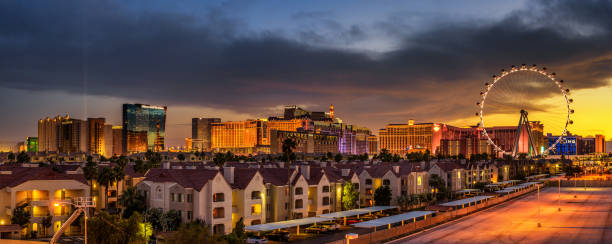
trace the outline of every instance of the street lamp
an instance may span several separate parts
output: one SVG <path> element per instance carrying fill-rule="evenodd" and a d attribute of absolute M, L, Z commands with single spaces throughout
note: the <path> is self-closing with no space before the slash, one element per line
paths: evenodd
<path fill-rule="evenodd" d="M 560 185 L 561 177 L 558 177 L 558 211 L 561 211 L 560 202 Z"/>
<path fill-rule="evenodd" d="M 538 200 L 537 198 L 538 204 L 538 217 L 537 224 L 538 228 L 541 227 L 540 216 L 540 188 L 539 184 L 535 184 L 537 185 Z"/>

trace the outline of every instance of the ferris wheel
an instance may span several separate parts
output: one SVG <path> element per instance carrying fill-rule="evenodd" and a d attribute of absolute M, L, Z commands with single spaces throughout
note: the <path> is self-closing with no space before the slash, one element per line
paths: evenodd
<path fill-rule="evenodd" d="M 482 134 L 496 153 L 501 153 L 515 157 L 522 153 L 532 156 L 549 154 L 561 142 L 568 131 L 568 126 L 574 123 L 569 116 L 575 112 L 569 107 L 573 100 L 569 95 L 570 90 L 564 87 L 564 80 L 557 80 L 555 72 L 548 72 L 545 67 L 539 68 L 535 65 L 528 67 L 524 64 L 519 67 L 512 66 L 510 70 L 501 69 L 501 74 L 493 76 L 490 82 L 485 83 L 484 90 L 480 91 L 481 100 L 475 104 L 480 108 L 476 114 L 480 119 L 479 125 L 482 130 Z M 560 136 L 554 141 L 548 142 L 544 136 L 548 133 Z M 518 127 L 508 126 L 511 122 L 515 124 L 518 119 Z"/>

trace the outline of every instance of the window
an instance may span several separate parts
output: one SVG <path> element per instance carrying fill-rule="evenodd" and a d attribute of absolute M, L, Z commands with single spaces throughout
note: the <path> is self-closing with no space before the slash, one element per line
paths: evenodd
<path fill-rule="evenodd" d="M 224 202 L 224 193 L 215 193 L 213 196 L 213 202 Z"/>
<path fill-rule="evenodd" d="M 295 201 L 295 209 L 299 209 L 303 208 L 303 201 L 302 199 L 298 199 L 296 200 Z"/>
<path fill-rule="evenodd" d="M 216 234 L 220 235 L 225 234 L 225 229 L 224 224 L 217 224 L 213 226 L 213 233 Z"/>
<path fill-rule="evenodd" d="M 192 220 L 193 216 L 192 215 L 192 211 L 187 211 L 187 218 L 188 220 Z"/>
<path fill-rule="evenodd" d="M 372 195 L 372 189 L 368 188 L 366 190 L 366 195 Z"/>
<path fill-rule="evenodd" d="M 255 191 L 251 192 L 251 199 L 261 199 L 261 192 L 259 191 Z"/>
<path fill-rule="evenodd" d="M 187 194 L 187 202 L 189 202 L 189 203 L 193 201 L 192 196 L 192 194 Z"/>
<path fill-rule="evenodd" d="M 353 183 L 353 185 L 355 189 L 359 189 L 359 183 Z"/>
<path fill-rule="evenodd" d="M 323 188 L 323 192 L 329 192 L 330 191 L 330 187 L 328 186 L 324 186 Z"/>
<path fill-rule="evenodd" d="M 372 179 L 366 179 L 365 182 L 366 185 L 372 185 Z"/>
<path fill-rule="evenodd" d="M 178 202 L 183 202 L 184 201 L 183 196 L 183 194 L 179 193 L 178 196 Z"/>
<path fill-rule="evenodd" d="M 217 207 L 219 208 L 214 208 L 213 211 L 213 218 L 217 219 L 218 218 L 224 218 L 224 208 L 222 207 Z"/>
<path fill-rule="evenodd" d="M 386 179 L 383 180 L 383 185 L 388 186 L 390 185 L 390 180 Z"/>
<path fill-rule="evenodd" d="M 182 220 L 182 211 L 180 210 L 177 211 L 178 215 L 179 216 L 180 216 Z"/>
<path fill-rule="evenodd" d="M 287 210 L 288 208 L 288 203 L 286 202 L 284 206 L 284 209 Z"/>
<path fill-rule="evenodd" d="M 302 195 L 303 193 L 303 188 L 301 187 L 297 187 L 295 190 L 295 195 Z"/>
<path fill-rule="evenodd" d="M 422 178 L 423 177 L 419 176 L 417 178 L 417 185 L 420 186 L 422 185 Z"/>
<path fill-rule="evenodd" d="M 161 199 L 163 198 L 163 194 L 161 186 L 157 186 L 155 191 L 156 193 L 156 197 L 157 199 Z"/>
<path fill-rule="evenodd" d="M 175 201 L 175 194 L 173 193 L 170 194 L 170 199 L 171 201 Z"/>
<path fill-rule="evenodd" d="M 261 215 L 261 204 L 252 204 L 251 207 L 251 215 Z"/>
<path fill-rule="evenodd" d="M 324 206 L 328 206 L 330 204 L 330 200 L 329 197 L 323 197 L 322 201 L 322 205 Z"/>

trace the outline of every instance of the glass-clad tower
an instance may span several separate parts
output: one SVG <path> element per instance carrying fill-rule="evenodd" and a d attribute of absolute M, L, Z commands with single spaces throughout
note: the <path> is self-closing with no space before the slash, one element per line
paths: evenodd
<path fill-rule="evenodd" d="M 156 151 L 164 150 L 165 125 L 166 119 L 166 113 L 167 107 L 163 106 L 154 106 L 143 104 L 123 104 L 123 108 L 122 112 L 123 116 L 123 131 L 122 135 L 123 139 L 123 152 L 127 153 L 146 152 L 147 150 Z"/>

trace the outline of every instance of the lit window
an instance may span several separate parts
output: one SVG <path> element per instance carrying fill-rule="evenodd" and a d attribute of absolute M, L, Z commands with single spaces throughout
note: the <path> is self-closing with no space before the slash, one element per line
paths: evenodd
<path fill-rule="evenodd" d="M 261 204 L 252 204 L 251 207 L 251 215 L 260 215 L 261 213 Z"/>
<path fill-rule="evenodd" d="M 419 176 L 417 178 L 417 185 L 420 186 L 422 185 L 422 178 L 423 177 Z"/>

